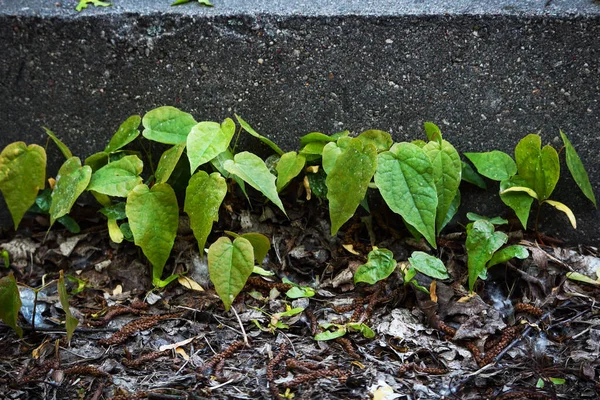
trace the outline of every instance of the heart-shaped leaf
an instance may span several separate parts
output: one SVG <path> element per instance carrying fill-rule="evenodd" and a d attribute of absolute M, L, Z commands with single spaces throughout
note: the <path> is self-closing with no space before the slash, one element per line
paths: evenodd
<path fill-rule="evenodd" d="M 46 165 L 46 154 L 44 149 L 40 146 L 33 144 L 28 146 L 23 142 L 17 142 L 7 145 L 0 154 L 0 190 L 2 193 L 13 220 L 15 230 L 17 229 L 20 222 L 26 211 L 34 204 L 39 190 L 43 189 L 45 185 Z"/>
<path fill-rule="evenodd" d="M 414 251 L 411 256 L 408 260 L 411 266 L 419 272 L 433 278 L 438 279 L 449 279 L 446 267 L 440 259 L 423 252 L 419 251 Z"/>
<path fill-rule="evenodd" d="M 150 140 L 167 144 L 177 144 L 185 142 L 190 131 L 196 123 L 193 117 L 189 114 L 181 111 L 176 108 L 169 106 L 163 106 L 150 111 L 144 115 L 142 122 L 144 127 L 143 136 Z"/>
<path fill-rule="evenodd" d="M 281 200 L 278 195 L 275 183 L 276 177 L 270 173 L 268 168 L 265 164 L 264 161 L 254 154 L 247 152 L 243 152 L 235 155 L 233 160 L 226 160 L 223 165 L 228 172 L 239 177 L 251 186 L 262 193 L 285 213 L 286 213 Z"/>
<path fill-rule="evenodd" d="M 165 183 L 155 184 L 150 190 L 144 183 L 137 186 L 127 196 L 126 211 L 130 229 L 133 235 L 135 244 L 139 246 L 153 266 L 153 285 L 159 285 L 163 269 L 172 249 L 177 231 L 179 220 L 179 209 L 175 193 L 171 187 Z"/>
<path fill-rule="evenodd" d="M 72 157 L 64 162 L 59 170 L 52 194 L 52 201 L 50 209 L 51 225 L 59 218 L 69 213 L 76 200 L 88 186 L 92 175 L 91 167 L 81 165 L 81 160 L 77 157 Z"/>
<path fill-rule="evenodd" d="M 0 320 L 1 320 L 15 331 L 19 337 L 22 337 L 24 331 L 18 325 L 18 313 L 21 307 L 21 301 L 19 291 L 12 271 L 10 271 L 8 275 L 0 279 L 0 304 L 2 305 L 0 308 Z"/>
<path fill-rule="evenodd" d="M 254 264 L 254 257 L 253 248 L 250 242 L 246 239 L 239 237 L 232 242 L 228 237 L 222 237 L 210 246 L 208 253 L 208 266 L 210 278 L 214 285 L 217 293 L 223 302 L 226 311 L 228 311 L 235 298 L 243 288 L 248 278 L 252 272 Z"/>
<path fill-rule="evenodd" d="M 70 310 L 69 300 L 66 289 L 63 273 L 62 269 L 59 274 L 59 280 L 57 286 L 59 297 L 60 302 L 62 307 L 65 314 L 66 321 L 65 323 L 67 335 L 67 341 L 69 343 L 76 328 L 79 322 L 79 320 L 73 316 Z"/>
<path fill-rule="evenodd" d="M 557 153 L 555 149 L 548 145 L 541 148 L 541 139 L 539 135 L 535 134 L 530 134 L 521 140 L 515 148 L 515 156 L 518 172 L 518 176 L 527 183 L 525 186 L 535 190 L 540 201 L 547 199 L 554 190 L 560 174 L 560 165 Z"/>
<path fill-rule="evenodd" d="M 141 122 L 141 117 L 138 115 L 133 115 L 121 124 L 117 131 L 113 136 L 106 147 L 104 152 L 108 153 L 112 153 L 120 149 L 130 143 L 138 137 L 140 133 L 138 129 Z"/>
<path fill-rule="evenodd" d="M 142 178 L 139 176 L 143 169 L 143 162 L 136 155 L 131 155 L 123 157 L 119 160 L 111 162 L 93 173 L 88 189 L 103 194 L 110 196 L 122 197 L 126 197 L 133 188 L 142 183 Z"/>
<path fill-rule="evenodd" d="M 248 240 L 252 244 L 254 252 L 254 255 L 256 262 L 259 266 L 263 264 L 264 259 L 268 253 L 271 248 L 270 240 L 264 235 L 259 233 L 253 232 L 246 233 L 239 235 L 233 232 L 229 231 L 225 231 L 225 233 L 233 237 L 233 238 L 242 237 Z"/>
<path fill-rule="evenodd" d="M 329 211 L 331 222 L 331 234 L 335 235 L 341 226 L 353 216 L 358 206 L 365 196 L 367 190 L 376 168 L 377 164 L 377 151 L 372 144 L 363 145 L 359 138 L 349 140 L 347 147 L 342 149 L 341 154 L 336 158 L 335 163 L 328 174 L 326 180 L 326 185 L 328 189 Z"/>
<path fill-rule="evenodd" d="M 377 150 L 377 152 L 387 151 L 393 145 L 393 140 L 390 134 L 384 131 L 376 130 L 366 130 L 356 137 L 363 142 L 363 145 L 372 144 Z"/>
<path fill-rule="evenodd" d="M 155 172 L 156 183 L 162 183 L 167 182 L 174 170 L 186 146 L 186 143 L 181 143 L 174 146 L 170 149 L 165 151 L 162 155 L 159 162 Z"/>
<path fill-rule="evenodd" d="M 369 251 L 367 263 L 359 266 L 354 275 L 354 283 L 365 282 L 365 283 L 374 284 L 381 280 L 385 279 L 390 276 L 396 267 L 396 262 L 391 251 L 386 249 L 377 249 L 370 252 Z"/>
<path fill-rule="evenodd" d="M 227 184 L 224 178 L 216 171 L 209 176 L 205 171 L 197 171 L 191 178 L 187 187 L 184 208 L 190 219 L 190 226 L 198 243 L 201 254 L 203 254 L 206 241 L 212 229 L 213 223 L 218 221 L 218 216 L 220 206 L 227 192 Z"/>
<path fill-rule="evenodd" d="M 427 154 L 432 162 L 433 170 L 433 177 L 436 188 L 438 200 L 436 211 L 436 231 L 439 235 L 452 202 L 456 196 L 461 180 L 462 166 L 459 154 L 451 144 L 445 140 L 438 141 L 430 141 L 423 149 Z"/>
<path fill-rule="evenodd" d="M 226 151 L 235 133 L 235 125 L 233 121 L 228 118 L 221 124 L 215 122 L 205 121 L 196 124 L 191 130 L 187 140 L 187 152 L 190 163 L 191 174 L 201 165 L 208 162 L 223 152 Z"/>
<path fill-rule="evenodd" d="M 278 192 L 284 189 L 290 181 L 298 175 L 302 170 L 306 161 L 305 157 L 294 152 L 289 152 L 282 155 L 276 167 L 277 173 L 276 187 Z"/>
<path fill-rule="evenodd" d="M 401 215 L 407 223 L 411 225 L 421 233 L 432 246 L 436 248 L 435 231 L 436 210 L 438 202 L 437 191 L 433 177 L 433 167 L 430 159 L 423 149 L 411 143 L 396 143 L 389 151 L 379 154 L 377 170 L 375 174 L 375 182 L 382 196 L 392 211 Z"/>
<path fill-rule="evenodd" d="M 566 161 L 567 166 L 573 178 L 586 197 L 597 207 L 596 199 L 587 173 L 579 156 L 571 143 L 565 134 L 561 131 L 559 131 L 565 147 Z"/>
<path fill-rule="evenodd" d="M 269 139 L 261 135 L 257 132 L 245 121 L 237 114 L 235 116 L 242 128 L 251 135 L 257 138 L 267 145 L 280 156 L 285 153 L 273 142 Z"/>
<path fill-rule="evenodd" d="M 479 220 L 467 226 L 467 235 L 466 246 L 468 257 L 469 290 L 472 291 L 476 280 L 485 269 L 488 261 L 492 259 L 493 255 L 500 247 L 506 243 L 508 239 L 507 235 L 502 232 L 496 232 L 493 224 L 488 221 L 483 220 Z"/>
<path fill-rule="evenodd" d="M 439 127 L 435 124 L 431 122 L 424 122 L 424 127 L 427 137 L 429 141 L 436 141 L 441 143 L 442 139 L 443 139 L 441 131 Z"/>
<path fill-rule="evenodd" d="M 517 173 L 517 165 L 510 155 L 498 150 L 487 152 L 478 153 L 468 152 L 463 154 L 473 163 L 480 174 L 490 179 L 500 181 L 508 179 Z"/>
<path fill-rule="evenodd" d="M 342 154 L 343 150 L 347 148 L 353 139 L 348 137 L 344 137 L 335 142 L 329 143 L 324 146 L 322 150 L 322 166 L 324 171 L 329 174 L 335 165 L 337 158 Z"/>

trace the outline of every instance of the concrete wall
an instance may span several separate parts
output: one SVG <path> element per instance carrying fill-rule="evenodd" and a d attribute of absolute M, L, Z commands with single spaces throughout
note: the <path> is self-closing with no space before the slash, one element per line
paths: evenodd
<path fill-rule="evenodd" d="M 567 133 L 588 169 L 596 195 L 600 197 L 600 4 L 590 1 L 496 1 L 419 2 L 379 1 L 314 2 L 280 1 L 271 2 L 215 0 L 213 9 L 193 3 L 178 7 L 168 7 L 169 0 L 115 1 L 115 6 L 74 12 L 75 1 L 63 2 L 0 0 L 0 149 L 15 140 L 45 144 L 46 138 L 40 126 L 50 127 L 76 154 L 83 157 L 103 149 L 108 139 L 127 116 L 145 112 L 159 105 L 173 105 L 193 114 L 197 120 L 221 120 L 238 112 L 261 133 L 288 149 L 298 149 L 298 137 L 311 131 L 333 132 L 345 129 L 357 132 L 373 127 L 391 132 L 396 141 L 423 138 L 422 121 L 435 121 L 460 152 L 499 149 L 511 153 L 518 140 L 527 134 L 541 130 L 543 141 L 560 147 L 558 128 Z M 600 243 L 600 216 L 569 179 L 563 179 L 554 198 L 573 207 L 580 227 L 574 232 L 563 215 L 548 207 L 541 229 L 574 242 Z M 490 195 L 474 191 L 466 197 L 466 210 L 489 214 L 507 212 L 498 199 L 490 202 Z M 62 156 L 50 145 L 49 156 L 55 169 Z"/>

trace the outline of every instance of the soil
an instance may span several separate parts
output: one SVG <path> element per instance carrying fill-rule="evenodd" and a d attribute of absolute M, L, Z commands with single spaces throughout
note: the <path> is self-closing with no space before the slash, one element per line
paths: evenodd
<path fill-rule="evenodd" d="M 12 271 L 20 284 L 36 288 L 59 277 L 59 271 L 76 278 L 68 283 L 71 293 L 84 283 L 83 290 L 70 296 L 70 309 L 80 322 L 69 343 L 55 283 L 39 293 L 32 327 L 32 302 L 23 306 L 19 324 L 25 329 L 23 339 L 3 323 L 0 327 L 0 398 L 5 399 L 371 399 L 600 399 L 600 286 L 566 279 L 566 272 L 575 271 L 594 278 L 600 263 L 597 247 L 566 248 L 560 242 L 504 227 L 512 244 L 520 243 L 529 249 L 530 258 L 510 261 L 489 269 L 487 280 L 477 282 L 474 295 L 468 294 L 464 231 L 460 227 L 439 237 L 437 250 L 411 237 L 388 211 L 365 213 L 348 222 L 337 236 L 330 237 L 327 211 L 316 199 L 289 210 L 289 220 L 268 206 L 258 205 L 248 212 L 237 204 L 225 204 L 209 243 L 228 231 L 264 233 L 273 245 L 262 267 L 276 274 L 271 277 L 252 276 L 227 313 L 209 281 L 206 265 L 183 215 L 179 234 L 164 274 L 180 271 L 204 290 L 185 288 L 186 280 L 175 281 L 163 290 L 152 290 L 149 265 L 140 250 L 128 241 L 118 245 L 109 241 L 105 223 L 95 210 L 77 209 L 82 231 L 76 235 L 56 227 L 47 233 L 47 216 L 29 216 L 17 232 L 1 232 L 0 245 L 10 253 L 10 268 L 0 270 L 0 278 Z M 353 272 L 364 262 L 373 245 L 391 250 L 400 265 L 417 249 L 437 256 L 444 262 L 452 279 L 437 282 L 419 273 L 417 282 L 430 290 L 430 296 L 403 283 L 399 271 L 377 285 L 353 284 Z M 346 327 L 348 322 L 363 323 L 376 334 L 372 339 L 350 329 L 343 337 L 329 340 L 314 340 L 331 323 Z M 314 297 L 291 299 L 284 294 L 294 286 L 282 280 L 315 290 Z M 22 299 L 34 292 L 23 287 Z"/>

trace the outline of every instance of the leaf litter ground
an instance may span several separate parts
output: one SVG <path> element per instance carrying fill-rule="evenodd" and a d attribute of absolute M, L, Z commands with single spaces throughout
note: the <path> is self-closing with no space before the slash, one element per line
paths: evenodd
<path fill-rule="evenodd" d="M 46 235 L 44 218 L 28 219 L 19 233 L 1 233 L 0 247 L 9 251 L 12 269 L 18 282 L 34 288 L 57 277 L 60 270 L 85 282 L 85 289 L 71 298 L 71 310 L 81 323 L 67 344 L 59 298 L 53 285 L 39 294 L 33 318 L 33 291 L 22 288 L 23 307 L 20 324 L 26 329 L 22 340 L 6 325 L 0 325 L 0 398 L 7 399 L 291 399 L 600 399 L 600 288 L 565 279 L 566 272 L 573 271 L 594 277 L 600 263 L 597 248 L 581 247 L 571 251 L 546 237 L 542 246 L 518 231 L 508 232 L 511 242 L 527 246 L 531 257 L 494 267 L 476 289 L 478 295 L 468 297 L 464 232 L 442 235 L 437 251 L 395 229 L 398 221 L 386 211 L 352 219 L 336 237 L 331 237 L 326 210 L 312 202 L 289 212 L 289 221 L 266 206 L 255 212 L 232 212 L 239 207 L 224 207 L 210 243 L 224 230 L 264 233 L 273 243 L 263 267 L 276 273 L 273 278 L 252 277 L 227 314 L 210 285 L 207 270 L 188 227 L 182 224 L 167 269 L 186 273 L 206 291 L 189 290 L 176 282 L 161 292 L 151 292 L 150 267 L 133 244 L 114 245 L 94 212 L 78 209 L 84 228 L 77 236 L 56 228 Z M 364 261 L 373 244 L 392 251 L 397 262 L 405 261 L 415 249 L 432 253 L 443 260 L 453 280 L 435 282 L 423 275 L 417 275 L 418 284 L 431 289 L 431 296 L 404 286 L 398 273 L 375 285 L 353 284 L 353 274 Z M 375 332 L 375 338 L 365 338 L 361 333 L 348 331 L 345 336 L 327 341 L 316 341 L 313 336 L 323 332 L 322 324 L 331 323 L 343 325 L 349 322 L 364 323 Z M 282 282 L 282 278 L 317 291 L 313 298 L 288 299 L 284 293 L 293 286 Z M 298 307 L 301 313 L 285 312 Z"/>

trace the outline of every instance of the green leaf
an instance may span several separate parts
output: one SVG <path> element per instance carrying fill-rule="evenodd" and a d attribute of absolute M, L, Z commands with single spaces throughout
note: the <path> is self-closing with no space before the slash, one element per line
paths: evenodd
<path fill-rule="evenodd" d="M 343 131 L 330 136 L 319 132 L 312 132 L 308 134 L 301 137 L 300 140 L 301 146 L 306 146 L 311 143 L 319 142 L 323 143 L 323 145 L 329 142 L 333 142 L 337 141 L 341 137 L 348 136 L 350 132 L 348 131 Z"/>
<path fill-rule="evenodd" d="M 286 292 L 286 296 L 291 299 L 304 298 L 308 298 L 313 297 L 316 293 L 311 287 L 294 286 Z"/>
<path fill-rule="evenodd" d="M 253 247 L 248 240 L 240 237 L 235 239 L 233 242 L 227 237 L 222 237 L 210 246 L 208 253 L 208 267 L 211 281 L 213 282 L 216 291 L 223 303 L 227 312 L 235 298 L 243 288 L 253 269 L 254 261 Z"/>
<path fill-rule="evenodd" d="M 208 121 L 204 121 L 197 124 L 192 128 L 187 140 L 187 152 L 190 163 L 191 174 L 201 165 L 211 160 L 223 152 L 226 151 L 235 133 L 235 124 L 231 119 L 227 118 L 222 124 Z"/>
<path fill-rule="evenodd" d="M 468 212 L 466 215 L 467 219 L 471 221 L 485 220 L 490 222 L 495 225 L 503 225 L 508 224 L 508 220 L 505 219 L 500 217 L 496 217 L 490 218 L 476 214 L 477 213 Z"/>
<path fill-rule="evenodd" d="M 276 144 L 269 139 L 261 135 L 252 128 L 247 122 L 242 119 L 239 115 L 235 114 L 236 119 L 243 129 L 251 135 L 257 138 L 268 146 L 279 155 L 282 156 L 284 153 Z"/>
<path fill-rule="evenodd" d="M 519 245 L 512 245 L 503 248 L 496 252 L 495 252 L 490 260 L 487 264 L 487 268 L 490 268 L 495 265 L 503 263 L 512 259 L 513 258 L 523 259 L 527 258 L 529 255 L 528 249 L 523 246 Z"/>
<path fill-rule="evenodd" d="M 109 154 L 103 151 L 101 152 L 95 153 L 85 159 L 84 164 L 89 166 L 92 168 L 92 172 L 96 172 L 99 169 L 108 164 L 109 160 Z"/>
<path fill-rule="evenodd" d="M 541 139 L 539 135 L 535 134 L 530 134 L 521 140 L 515 148 L 515 156 L 518 172 L 518 176 L 527 183 L 525 186 L 535 190 L 540 201 L 547 199 L 554 190 L 560 174 L 560 165 L 557 153 L 555 149 L 548 145 L 541 148 Z"/>
<path fill-rule="evenodd" d="M 569 207 L 562 203 L 557 201 L 551 200 L 545 200 L 544 203 L 546 203 L 565 213 L 574 229 L 578 228 L 577 227 L 576 223 L 576 219 L 572 211 Z"/>
<path fill-rule="evenodd" d="M 357 137 L 364 145 L 371 144 L 377 149 L 377 152 L 387 151 L 393 145 L 393 140 L 390 134 L 384 131 L 378 130 L 368 130 L 363 132 L 359 135 Z"/>
<path fill-rule="evenodd" d="M 43 126 L 42 128 L 44 129 L 46 133 L 54 142 L 60 150 L 61 152 L 65 157 L 65 159 L 68 159 L 72 157 L 72 153 L 68 147 L 60 140 L 58 139 L 52 131 L 47 128 Z"/>
<path fill-rule="evenodd" d="M 165 151 L 162 155 L 159 162 L 155 172 L 156 183 L 163 183 L 167 182 L 174 170 L 186 146 L 186 143 L 181 143 L 174 146 L 170 149 Z"/>
<path fill-rule="evenodd" d="M 150 140 L 167 144 L 177 144 L 186 142 L 189 132 L 196 123 L 193 117 L 189 114 L 181 111 L 176 108 L 169 106 L 163 106 L 150 111 L 143 116 L 142 123 L 144 127 L 143 136 Z"/>
<path fill-rule="evenodd" d="M 245 182 L 239 177 L 235 175 L 232 176 L 229 172 L 225 169 L 224 164 L 226 160 L 234 160 L 234 157 L 230 150 L 226 150 L 210 161 L 214 168 L 221 173 L 224 178 L 228 178 L 232 177 L 240 187 L 245 196 L 249 202 L 249 198 L 247 194 L 245 186 Z"/>
<path fill-rule="evenodd" d="M 73 316 L 70 310 L 69 300 L 66 289 L 63 273 L 61 269 L 57 286 L 59 297 L 59 299 L 66 317 L 66 324 L 67 340 L 69 343 L 76 328 L 79 322 L 78 319 Z"/>
<path fill-rule="evenodd" d="M 72 157 L 65 161 L 59 170 L 52 194 L 52 201 L 50 209 L 51 225 L 59 218 L 69 213 L 76 200 L 88 186 L 93 172 L 89 166 L 82 166 L 79 157 Z"/>
<path fill-rule="evenodd" d="M 355 323 L 351 322 L 347 324 L 348 328 L 355 330 L 359 332 L 366 338 L 374 338 L 375 334 L 373 330 L 365 324 L 363 323 Z"/>
<path fill-rule="evenodd" d="M 335 163 L 328 173 L 326 180 L 326 185 L 328 189 L 329 211 L 331 222 L 331 236 L 335 235 L 341 226 L 353 216 L 358 206 L 365 196 L 367 190 L 376 168 L 377 162 L 377 151 L 373 145 L 363 145 L 359 139 L 349 139 L 347 147 L 342 149 L 341 154 L 336 158 Z"/>
<path fill-rule="evenodd" d="M 482 189 L 487 189 L 487 186 L 485 182 L 478 173 L 476 173 L 470 165 L 464 162 L 460 162 L 462 163 L 462 173 L 461 177 L 463 181 L 470 183 Z"/>
<path fill-rule="evenodd" d="M 472 291 L 476 280 L 481 273 L 486 270 L 487 262 L 492 259 L 493 255 L 500 247 L 506 243 L 508 239 L 507 235 L 502 232 L 496 232 L 493 224 L 488 221 L 483 220 L 479 220 L 467 226 L 467 235 L 466 246 L 468 257 L 469 290 Z"/>
<path fill-rule="evenodd" d="M 577 272 L 566 272 L 566 277 L 571 280 L 578 281 L 584 283 L 590 284 L 595 286 L 600 287 L 600 280 L 595 280 L 587 276 Z"/>
<path fill-rule="evenodd" d="M 522 192 L 512 192 L 502 193 L 506 190 L 512 187 L 519 187 L 527 184 L 519 176 L 515 176 L 510 179 L 501 181 L 500 186 L 500 197 L 503 202 L 513 210 L 525 229 L 527 229 L 527 222 L 529 215 L 531 206 L 534 199 L 526 193 Z"/>
<path fill-rule="evenodd" d="M 411 256 L 408 260 L 411 266 L 418 271 L 430 277 L 437 279 L 444 280 L 449 278 L 446 267 L 440 259 L 423 252 L 419 251 L 414 251 Z"/>
<path fill-rule="evenodd" d="M 138 137 L 140 133 L 139 129 L 138 129 L 141 122 L 141 117 L 138 115 L 133 115 L 121 124 L 117 131 L 113 136 L 106 147 L 104 152 L 108 153 L 112 153 L 120 149 L 130 143 Z"/>
<path fill-rule="evenodd" d="M 79 0 L 79 2 L 75 9 L 79 12 L 88 7 L 89 3 L 97 7 L 107 7 L 113 5 L 110 3 L 99 0 Z"/>
<path fill-rule="evenodd" d="M 123 197 L 127 197 L 131 190 L 143 181 L 140 175 L 143 169 L 143 161 L 134 155 L 124 157 L 117 161 L 111 162 L 93 173 L 88 189 L 103 194 L 110 196 Z"/>
<path fill-rule="evenodd" d="M 287 215 L 280 198 L 277 193 L 277 189 L 275 183 L 276 177 L 270 173 L 263 160 L 251 153 L 247 152 L 242 152 L 235 155 L 233 160 L 226 160 L 223 165 L 227 171 L 239 177 L 251 186 L 262 193 L 277 206 Z"/>
<path fill-rule="evenodd" d="M 327 197 L 328 189 L 327 191 L 326 180 L 327 176 L 323 168 L 319 168 L 319 170 L 315 173 L 309 173 L 306 175 L 308 179 L 309 185 L 313 195 L 314 195 L 321 199 L 325 199 Z"/>
<path fill-rule="evenodd" d="M 441 143 L 442 139 L 442 134 L 440 128 L 435 124 L 431 122 L 424 122 L 424 127 L 427 137 L 429 141 L 436 141 L 440 143 Z"/>
<path fill-rule="evenodd" d="M 210 233 L 214 222 L 218 221 L 219 211 L 220 206 L 227 192 L 227 184 L 224 178 L 216 171 L 209 176 L 205 171 L 197 171 L 191 178 L 187 187 L 184 208 L 190 219 L 190 226 L 198 243 L 201 254 L 203 254 L 205 244 Z"/>
<path fill-rule="evenodd" d="M 253 269 L 252 273 L 263 276 L 274 276 L 275 274 L 275 272 L 267 270 L 261 267 L 255 265 L 253 268 Z"/>
<path fill-rule="evenodd" d="M 436 186 L 433 177 L 433 167 L 430 159 L 423 149 L 411 143 L 397 143 L 387 152 L 379 154 L 377 170 L 375 174 L 375 182 L 382 196 L 392 211 L 399 214 L 411 225 L 421 233 L 432 246 L 436 248 L 435 233 L 436 210 L 438 202 Z"/>
<path fill-rule="evenodd" d="M 6 146 L 0 154 L 0 190 L 2 193 L 13 220 L 15 231 L 27 210 L 34 204 L 39 190 L 43 189 L 45 185 L 46 167 L 46 154 L 44 149 L 40 146 L 33 144 L 28 147 L 24 142 L 15 142 Z"/>
<path fill-rule="evenodd" d="M 508 179 L 517 173 L 517 166 L 514 160 L 507 154 L 501 151 L 495 150 L 492 151 L 479 153 L 471 152 L 463 153 L 475 166 L 479 174 L 493 180 L 500 181 Z"/>
<path fill-rule="evenodd" d="M 80 233 L 81 229 L 80 227 L 74 219 L 67 215 L 64 215 L 56 220 L 59 224 L 63 225 L 70 233 L 74 233 L 75 234 Z"/>
<path fill-rule="evenodd" d="M 175 2 L 171 4 L 171 6 L 175 6 L 188 3 L 192 1 L 193 0 L 176 0 Z"/>
<path fill-rule="evenodd" d="M 153 267 L 153 284 L 156 285 L 160 283 L 162 272 L 173 246 L 179 222 L 179 209 L 175 193 L 171 187 L 165 183 L 155 184 L 150 190 L 144 183 L 137 186 L 127 196 L 126 211 L 130 229 L 133 235 L 135 244 L 139 246 Z"/>
<path fill-rule="evenodd" d="M 49 213 L 50 208 L 52 199 L 52 191 L 49 187 L 39 192 L 39 193 L 35 200 L 35 204 L 31 208 L 29 211 L 32 211 L 38 213 Z M 35 209 L 36 206 L 39 209 Z"/>
<path fill-rule="evenodd" d="M 129 222 L 128 224 L 127 222 L 120 225 L 119 228 L 121 231 L 123 235 L 124 239 L 130 242 L 134 242 L 133 234 L 130 227 Z"/>
<path fill-rule="evenodd" d="M 567 166 L 573 178 L 586 197 L 597 207 L 596 199 L 587 173 L 579 156 L 571 143 L 565 134 L 561 131 L 559 131 L 565 147 L 566 161 Z"/>
<path fill-rule="evenodd" d="M 292 151 L 282 155 L 276 167 L 277 173 L 276 187 L 278 192 L 284 189 L 292 179 L 299 175 L 305 164 L 306 160 L 304 156 Z"/>
<path fill-rule="evenodd" d="M 377 249 L 370 252 L 369 251 L 367 263 L 359 266 L 354 275 L 354 283 L 365 282 L 370 284 L 374 284 L 381 280 L 385 279 L 390 276 L 396 267 L 396 262 L 391 251 L 386 249 Z"/>
<path fill-rule="evenodd" d="M 265 258 L 268 252 L 271 248 L 270 241 L 265 235 L 258 233 L 251 232 L 240 235 L 234 232 L 225 230 L 224 233 L 234 238 L 242 237 L 248 240 L 253 246 L 255 259 L 258 265 L 262 265 Z"/>
<path fill-rule="evenodd" d="M 314 340 L 321 341 L 332 340 L 337 338 L 342 337 L 346 334 L 347 330 L 346 325 L 332 324 L 324 324 L 321 326 L 325 329 L 332 327 L 334 327 L 337 329 L 333 331 L 326 330 L 314 336 Z"/>
<path fill-rule="evenodd" d="M 18 325 L 18 313 L 21 307 L 21 300 L 17 284 L 12 271 L 10 271 L 8 275 L 0 279 L 0 304 L 2 305 L 0 308 L 0 320 L 1 320 L 15 331 L 19 337 L 23 337 L 23 330 Z"/>
<path fill-rule="evenodd" d="M 555 385 L 561 385 L 566 383 L 566 380 L 564 378 L 560 378 L 550 377 L 550 381 Z"/>
<path fill-rule="evenodd" d="M 452 219 L 456 214 L 457 213 L 461 203 L 461 196 L 460 191 L 457 191 L 455 197 L 452 201 L 449 208 L 445 218 L 441 225 L 440 231 L 444 229 L 444 228 Z"/>
<path fill-rule="evenodd" d="M 321 157 L 325 146 L 326 146 L 327 142 L 312 142 L 305 145 L 299 152 L 299 154 L 305 156 L 307 161 L 312 161 L 316 160 Z"/>
<path fill-rule="evenodd" d="M 461 180 L 462 167 L 460 157 L 458 153 L 452 145 L 445 139 L 440 141 L 430 141 L 423 149 L 430 159 L 433 167 L 433 177 L 436 189 L 438 200 L 436 211 L 436 231 L 438 235 L 441 230 L 445 219 L 452 202 L 456 196 Z"/>
<path fill-rule="evenodd" d="M 122 220 L 127 218 L 126 211 L 126 202 L 119 202 L 103 208 L 98 211 L 107 217 L 107 218 L 117 220 Z"/>

